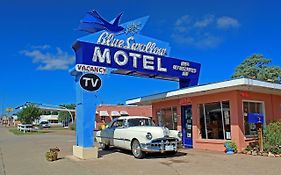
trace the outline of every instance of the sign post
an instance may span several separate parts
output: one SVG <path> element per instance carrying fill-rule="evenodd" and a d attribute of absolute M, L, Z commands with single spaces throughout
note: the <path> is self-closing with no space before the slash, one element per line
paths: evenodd
<path fill-rule="evenodd" d="M 262 126 L 258 128 L 258 142 L 260 150 L 260 152 L 263 152 L 264 147 L 263 144 L 263 131 Z"/>
<path fill-rule="evenodd" d="M 78 73 L 76 76 L 75 80 L 76 88 L 76 145 L 73 146 L 73 155 L 81 159 L 89 159 L 98 158 L 98 149 L 99 148 L 95 147 L 93 138 L 94 138 L 93 131 L 94 133 L 94 126 L 96 110 L 96 93 L 92 91 L 94 90 L 92 89 L 96 87 L 92 84 L 92 82 L 96 82 L 91 79 L 90 79 L 89 75 L 94 75 L 92 74 L 86 74 Z M 83 84 L 83 77 L 88 78 Z"/>
<path fill-rule="evenodd" d="M 264 119 L 264 115 L 259 113 L 248 113 L 248 123 L 251 123 L 256 124 L 257 129 L 258 133 L 258 143 L 261 153 L 263 150 L 263 129 Z"/>

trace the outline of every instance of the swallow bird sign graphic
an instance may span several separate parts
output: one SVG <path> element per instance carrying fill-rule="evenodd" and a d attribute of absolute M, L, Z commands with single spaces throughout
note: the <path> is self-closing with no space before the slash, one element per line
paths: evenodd
<path fill-rule="evenodd" d="M 97 11 L 93 10 L 94 11 L 89 11 L 85 17 L 80 21 L 80 26 L 79 24 L 78 30 L 84 31 L 90 33 L 95 33 L 102 30 L 107 30 L 108 32 L 115 33 L 119 33 L 123 31 L 125 27 L 119 26 L 120 19 L 122 15 L 122 13 L 119 14 L 112 23 L 111 23 L 107 21 L 99 15 Z"/>

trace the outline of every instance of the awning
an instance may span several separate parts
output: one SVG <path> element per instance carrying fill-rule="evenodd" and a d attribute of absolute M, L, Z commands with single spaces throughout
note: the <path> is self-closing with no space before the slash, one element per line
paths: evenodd
<path fill-rule="evenodd" d="M 121 116 L 124 116 L 129 115 L 127 111 L 120 111 Z"/>
<path fill-rule="evenodd" d="M 100 111 L 99 114 L 101 116 L 109 116 L 108 112 L 106 111 Z"/>
<path fill-rule="evenodd" d="M 127 100 L 126 103 L 128 105 L 146 105 L 161 101 L 178 99 L 183 98 L 187 98 L 204 95 L 230 91 L 248 91 L 260 93 L 273 94 L 280 95 L 281 93 L 281 84 L 276 83 L 272 83 L 263 81 L 250 79 L 246 78 L 242 78 L 238 79 L 235 79 L 216 83 L 212 83 L 203 85 L 198 85 L 196 86 L 179 89 L 167 92 L 154 94 L 152 95 Z"/>
<path fill-rule="evenodd" d="M 117 116 L 117 117 L 121 116 L 119 112 L 117 111 L 111 111 L 111 116 Z"/>
<path fill-rule="evenodd" d="M 58 118 L 48 118 L 48 120 L 58 120 Z"/>

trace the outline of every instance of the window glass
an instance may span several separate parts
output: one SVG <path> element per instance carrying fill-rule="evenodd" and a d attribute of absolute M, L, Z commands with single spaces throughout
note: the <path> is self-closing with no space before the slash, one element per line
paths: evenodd
<path fill-rule="evenodd" d="M 230 126 L 230 108 L 229 103 L 230 102 L 227 101 L 223 102 L 217 102 L 205 104 L 201 104 L 199 105 L 200 119 L 200 125 L 201 137 L 204 139 L 231 139 Z"/>
<path fill-rule="evenodd" d="M 205 128 L 206 130 L 205 121 L 205 116 L 204 118 L 205 115 L 204 108 L 203 104 L 201 104 L 199 105 L 200 115 L 200 124 L 201 128 L 200 129 L 201 133 L 201 137 L 205 139 L 206 139 L 206 132 Z"/>
<path fill-rule="evenodd" d="M 212 103 L 208 104 L 205 104 L 206 122 L 207 131 L 208 139 L 224 139 L 223 133 L 222 118 L 221 112 L 220 103 Z"/>
<path fill-rule="evenodd" d="M 162 108 L 162 109 L 157 111 L 158 122 L 159 126 L 163 126 L 173 130 L 177 129 L 177 108 L 175 107 L 170 107 L 168 108 Z"/>
<path fill-rule="evenodd" d="M 122 127 L 123 126 L 123 122 L 125 121 L 122 120 L 118 120 L 114 122 L 113 121 L 112 127 L 114 128 L 118 127 Z"/>
<path fill-rule="evenodd" d="M 133 119 L 129 119 L 128 121 L 128 125 L 129 127 L 140 126 L 154 126 L 154 125 L 151 119 L 141 118 L 137 118 Z"/>
<path fill-rule="evenodd" d="M 257 129 L 256 124 L 248 123 L 248 113 L 259 113 L 263 114 L 263 104 L 259 102 L 250 102 L 244 101 L 243 104 L 244 120 L 244 127 L 245 135 L 246 137 L 255 136 L 257 135 Z"/>
<path fill-rule="evenodd" d="M 223 120 L 225 132 L 225 139 L 229 139 L 230 141 L 231 137 L 231 130 L 230 115 L 230 106 L 228 101 L 224 101 L 223 103 L 222 101 L 223 116 Z"/>

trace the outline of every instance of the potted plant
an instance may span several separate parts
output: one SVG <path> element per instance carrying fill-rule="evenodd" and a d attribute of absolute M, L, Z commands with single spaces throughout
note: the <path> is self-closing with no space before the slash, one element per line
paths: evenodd
<path fill-rule="evenodd" d="M 51 161 L 52 161 L 58 160 L 58 152 L 61 150 L 57 147 L 55 148 L 50 148 L 50 151 L 46 152 L 45 157 L 46 155 L 46 160 Z"/>
<path fill-rule="evenodd" d="M 230 141 L 226 141 L 224 145 L 224 146 L 226 149 L 226 153 L 229 155 L 231 155 L 237 152 L 237 144 L 236 146 L 235 142 Z"/>

